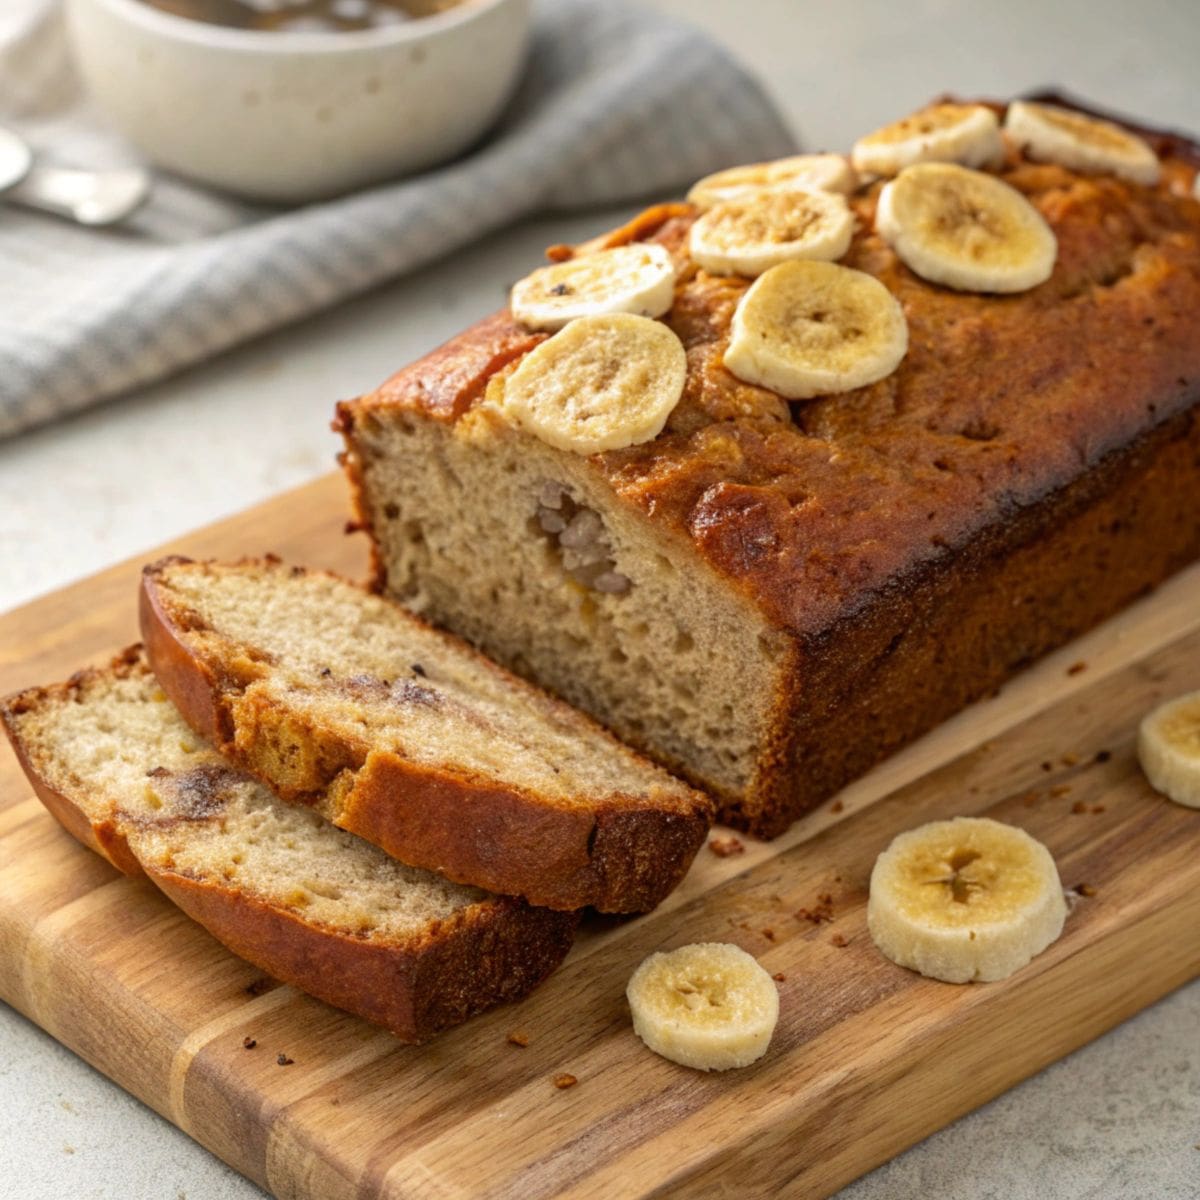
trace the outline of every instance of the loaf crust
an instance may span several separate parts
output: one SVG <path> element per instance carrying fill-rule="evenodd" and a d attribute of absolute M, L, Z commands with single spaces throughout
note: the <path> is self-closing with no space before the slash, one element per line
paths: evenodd
<path fill-rule="evenodd" d="M 788 646 L 751 786 L 731 792 L 624 727 L 619 734 L 719 796 L 721 819 L 769 837 L 892 750 L 999 684 L 1021 666 L 1109 615 L 1200 553 L 1200 515 L 1188 499 L 1200 485 L 1200 203 L 1191 194 L 1200 154 L 1183 138 L 1143 130 L 1163 159 L 1163 181 L 1154 188 L 1025 161 L 1011 151 L 1000 175 L 1038 207 L 1058 236 L 1058 261 L 1050 281 L 1015 297 L 969 295 L 932 286 L 909 271 L 873 229 L 879 184 L 850 199 L 860 225 L 844 263 L 880 278 L 906 309 L 910 352 L 894 374 L 866 388 L 797 405 L 735 379 L 722 366 L 732 313 L 750 281 L 684 268 L 667 321 L 688 349 L 689 374 L 684 396 L 659 438 L 587 459 L 588 470 L 620 506 L 690 546 L 698 561 L 753 606 Z M 369 495 L 363 430 L 388 422 L 458 422 L 482 394 L 476 374 L 469 392 L 454 393 L 448 361 L 511 361 L 520 328 L 501 312 L 391 378 L 376 392 L 337 408 L 358 523 L 372 538 L 377 587 L 390 585 L 377 529 L 381 498 Z M 696 212 L 684 204 L 653 208 L 587 248 L 647 239 L 681 253 Z"/>
<path fill-rule="evenodd" d="M 404 1042 L 420 1043 L 498 1004 L 515 1001 L 529 993 L 560 964 L 573 943 L 576 915 L 532 907 L 513 897 L 494 897 L 445 921 L 417 944 L 386 945 L 362 940 L 344 932 L 312 926 L 299 915 L 211 882 L 151 868 L 145 873 L 166 896 L 236 955 L 327 1003 L 385 1027 Z"/>
<path fill-rule="evenodd" d="M 521 998 L 556 968 L 572 944 L 577 915 L 536 908 L 512 897 L 488 896 L 427 927 L 421 935 L 401 942 L 358 936 L 308 920 L 298 912 L 212 879 L 165 868 L 152 859 L 140 861 L 124 832 L 138 820 L 113 810 L 93 819 L 81 807 L 78 797 L 52 786 L 21 728 L 21 715 L 49 705 L 76 702 L 89 685 L 109 672 L 121 678 L 147 669 L 139 647 L 131 647 L 105 670 L 80 671 L 66 683 L 29 689 L 6 699 L 0 707 L 0 718 L 34 791 L 67 832 L 129 876 L 147 876 L 164 894 L 235 953 L 273 976 L 333 1005 L 384 1026 L 406 1042 L 420 1042 L 494 1005 Z"/>
<path fill-rule="evenodd" d="M 313 804 L 341 827 L 364 838 L 401 861 L 499 894 L 520 896 L 536 906 L 571 911 L 590 906 L 605 912 L 646 912 L 662 900 L 685 875 L 711 824 L 712 805 L 708 798 L 663 777 L 671 787 L 650 798 L 618 792 L 595 797 L 587 806 L 562 804 L 548 796 L 483 777 L 465 768 L 433 767 L 408 760 L 383 746 L 351 745 L 246 690 L 229 666 L 198 651 L 188 635 L 197 628 L 195 616 L 174 607 L 160 584 L 164 571 L 189 561 L 173 557 L 145 567 L 140 593 L 140 622 L 148 656 L 161 685 L 191 727 L 288 801 Z M 614 756 L 630 752 L 582 715 L 538 694 L 564 720 L 611 745 Z M 529 691 L 529 685 L 488 662 L 457 639 L 438 634 L 448 653 L 470 656 L 501 676 L 506 688 Z M 262 570 L 320 575 L 262 560 Z M 287 747 L 287 780 L 282 775 L 280 746 Z M 425 626 L 409 613 L 405 619 Z"/>

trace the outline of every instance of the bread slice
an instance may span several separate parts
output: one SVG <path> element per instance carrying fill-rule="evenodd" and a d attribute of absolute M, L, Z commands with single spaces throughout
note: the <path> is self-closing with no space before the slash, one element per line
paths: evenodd
<path fill-rule="evenodd" d="M 129 875 L 143 874 L 227 947 L 271 974 L 345 1010 L 385 1026 L 405 1041 L 418 1042 L 497 1003 L 520 998 L 557 967 L 571 945 L 576 918 L 452 883 L 425 871 L 403 865 L 357 837 L 337 829 L 311 811 L 286 805 L 195 738 L 162 692 L 137 646 L 105 668 L 82 671 L 67 683 L 25 691 L 4 701 L 0 715 L 35 792 L 70 833 Z"/>
<path fill-rule="evenodd" d="M 287 800 L 310 804 L 335 824 L 360 835 L 405 862 L 552 909 L 649 910 L 681 880 L 709 828 L 712 803 L 617 741 L 593 721 L 506 672 L 458 640 L 435 630 L 402 607 L 333 575 L 286 567 L 273 558 L 220 565 L 170 558 L 144 569 L 140 616 L 149 659 L 164 689 L 194 728 Z"/>

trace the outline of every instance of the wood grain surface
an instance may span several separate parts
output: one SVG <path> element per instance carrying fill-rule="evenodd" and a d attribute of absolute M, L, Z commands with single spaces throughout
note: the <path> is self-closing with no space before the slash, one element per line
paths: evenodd
<path fill-rule="evenodd" d="M 705 849 L 683 885 L 653 914 L 629 921 L 590 920 L 566 963 L 535 995 L 415 1048 L 267 978 L 223 949 L 143 881 L 128 881 L 64 834 L 33 797 L 11 754 L 0 751 L 0 996 L 247 1176 L 280 1196 L 323 1200 L 674 1196 L 823 1196 L 1200 974 L 1200 814 L 1156 797 L 1139 774 L 1132 744 L 1138 718 L 1160 698 L 1200 686 L 1200 567 L 1194 568 L 889 761 L 779 839 L 722 859 Z M 866 886 L 873 859 L 896 832 L 930 818 L 983 813 L 1024 827 L 1051 847 L 1074 904 L 1061 940 L 1002 984 L 942 985 L 891 965 L 874 951 L 865 928 Z M 705 1076 L 654 1057 L 633 1037 L 623 994 L 628 975 L 647 952 L 698 940 L 734 940 L 780 976 L 781 1019 L 768 1056 L 748 1070 Z M 138 559 L 0 616 L 0 693 L 60 678 L 134 640 Z M 163 548 L 200 556 L 276 551 L 287 558 L 361 575 L 366 558 L 361 539 L 343 537 L 344 485 L 333 475 Z M 563 1090 L 552 1081 L 565 1072 L 579 1081 Z M 526 1049 L 507 1042 L 517 1030 L 529 1036 Z"/>

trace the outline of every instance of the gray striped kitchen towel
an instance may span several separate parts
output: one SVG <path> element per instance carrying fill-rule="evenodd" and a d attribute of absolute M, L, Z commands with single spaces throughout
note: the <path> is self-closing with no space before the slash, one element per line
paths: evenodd
<path fill-rule="evenodd" d="M 533 46 L 520 88 L 491 136 L 468 156 L 412 179 L 364 191 L 327 203 L 289 210 L 248 205 L 174 178 L 160 178 L 151 202 L 121 231 L 89 231 L 0 204 L 0 438 L 169 373 L 419 266 L 528 213 L 605 204 L 671 190 L 722 165 L 788 153 L 793 138 L 756 82 L 705 36 L 648 8 L 611 0 L 544 0 L 536 9 Z M 51 159 L 84 165 L 112 165 L 135 157 L 88 106 L 69 62 L 57 0 L 3 0 L 0 4 L 0 117 Z"/>

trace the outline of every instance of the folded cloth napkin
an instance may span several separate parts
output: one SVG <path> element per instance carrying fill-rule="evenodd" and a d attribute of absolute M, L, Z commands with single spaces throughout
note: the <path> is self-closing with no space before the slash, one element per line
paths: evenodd
<path fill-rule="evenodd" d="M 100 399 L 167 374 L 415 268 L 528 213 L 611 203 L 671 190 L 720 166 L 788 153 L 792 137 L 757 83 L 705 36 L 648 8 L 609 0 L 544 0 L 536 9 L 532 48 L 520 87 L 493 132 L 474 152 L 423 175 L 308 207 L 286 210 L 250 205 L 171 177 L 160 178 L 150 203 L 120 230 L 89 231 L 0 203 L 0 437 L 78 410 Z M 91 167 L 127 163 L 136 157 L 92 109 L 80 89 L 66 49 L 59 0 L 4 0 L 0 17 L 0 121 L 22 134 L 47 158 Z"/>

